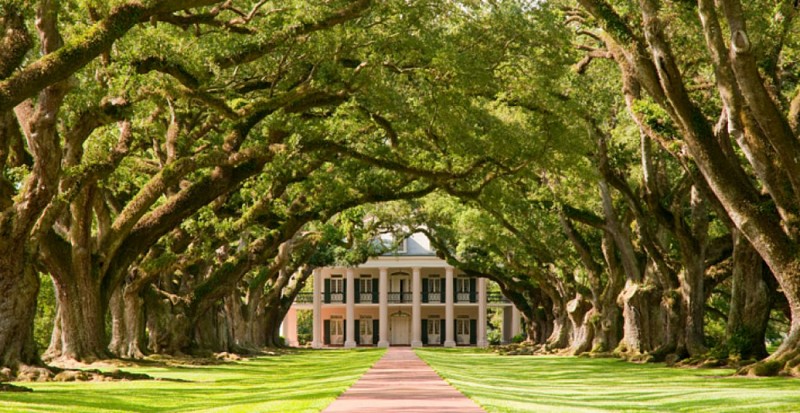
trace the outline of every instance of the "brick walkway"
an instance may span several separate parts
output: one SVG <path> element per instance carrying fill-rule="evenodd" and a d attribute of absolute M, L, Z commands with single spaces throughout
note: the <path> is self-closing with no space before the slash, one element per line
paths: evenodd
<path fill-rule="evenodd" d="M 349 389 L 323 411 L 323 413 L 354 412 L 365 413 L 374 412 L 384 413 L 395 412 L 410 413 L 414 412 L 459 413 L 486 413 L 476 403 L 466 397 L 448 384 L 441 378 L 409 348 L 393 347 Z"/>

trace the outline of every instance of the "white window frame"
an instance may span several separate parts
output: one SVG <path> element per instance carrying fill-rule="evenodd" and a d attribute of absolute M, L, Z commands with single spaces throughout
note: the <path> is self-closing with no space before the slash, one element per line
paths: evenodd
<path fill-rule="evenodd" d="M 332 318 L 330 324 L 330 333 L 331 337 L 336 336 L 344 336 L 344 320 L 341 318 Z"/>
<path fill-rule="evenodd" d="M 360 284 L 359 286 L 360 288 L 360 292 L 363 294 L 370 293 L 371 295 L 372 291 L 372 286 L 373 284 L 371 275 L 361 275 L 358 280 Z"/>
<path fill-rule="evenodd" d="M 440 335 L 441 333 L 441 324 L 440 319 L 429 319 L 428 324 L 427 322 L 428 331 L 428 335 Z"/>
<path fill-rule="evenodd" d="M 373 336 L 373 322 L 372 318 L 361 318 L 359 324 L 359 335 L 363 337 L 368 336 Z"/>
<path fill-rule="evenodd" d="M 344 278 L 340 275 L 335 275 L 330 278 L 331 280 L 330 284 L 331 288 L 330 294 L 340 294 L 344 293 Z"/>
<path fill-rule="evenodd" d="M 470 291 L 470 279 L 466 277 L 457 277 L 456 280 L 456 292 L 459 293 L 469 293 Z"/>
<path fill-rule="evenodd" d="M 442 292 L 441 285 L 441 278 L 438 276 L 430 276 L 429 279 L 428 292 L 431 293 L 440 293 Z"/>
<path fill-rule="evenodd" d="M 407 247 L 407 239 L 405 238 L 401 240 L 400 241 L 397 248 L 397 253 L 399 253 L 403 254 L 408 252 Z"/>

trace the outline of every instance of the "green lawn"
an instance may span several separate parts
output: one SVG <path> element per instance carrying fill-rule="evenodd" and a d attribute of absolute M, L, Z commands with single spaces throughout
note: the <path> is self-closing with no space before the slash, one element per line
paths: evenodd
<path fill-rule="evenodd" d="M 698 412 L 800 412 L 800 380 L 785 378 L 753 378 L 731 377 L 733 371 L 729 369 L 679 369 L 650 364 L 633 364 L 614 359 L 595 359 L 549 356 L 500 356 L 490 352 L 473 349 L 419 349 L 416 353 L 453 385 L 489 412 L 528 412 L 675 411 Z"/>
<path fill-rule="evenodd" d="M 0 412 L 38 411 L 43 412 L 184 412 L 193 411 L 218 412 L 319 412 L 360 377 L 383 354 L 385 350 L 365 350 L 349 351 L 333 350 L 319 351 L 302 350 L 283 355 L 257 358 L 246 361 L 209 366 L 153 367 L 125 368 L 126 371 L 146 373 L 154 377 L 173 380 L 155 381 L 44 383 L 23 383 L 35 390 L 31 393 L 0 393 Z"/>

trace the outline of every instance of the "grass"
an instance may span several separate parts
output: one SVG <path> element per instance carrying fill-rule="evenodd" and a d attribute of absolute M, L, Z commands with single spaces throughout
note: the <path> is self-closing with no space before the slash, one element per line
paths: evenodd
<path fill-rule="evenodd" d="M 756 378 L 734 377 L 731 369 L 688 369 L 670 368 L 656 364 L 633 364 L 614 359 L 597 359 L 551 356 L 502 356 L 480 349 L 418 349 L 416 353 L 450 383 L 489 412 L 676 412 L 800 412 L 800 380 L 788 378 Z"/>
<path fill-rule="evenodd" d="M 208 366 L 152 367 L 125 368 L 126 371 L 145 373 L 157 378 L 174 380 L 157 381 L 42 383 L 20 383 L 35 390 L 31 393 L 0 393 L 0 412 L 255 412 L 319 412 L 358 379 L 385 351 L 368 349 L 353 351 L 330 350 L 322 351 L 301 350 L 280 356 L 262 357 L 240 362 Z"/>

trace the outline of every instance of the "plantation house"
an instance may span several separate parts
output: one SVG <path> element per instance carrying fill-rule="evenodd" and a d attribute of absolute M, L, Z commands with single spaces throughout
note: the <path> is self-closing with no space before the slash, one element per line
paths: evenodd
<path fill-rule="evenodd" d="M 427 238 L 423 234 L 417 233 L 404 240 L 398 251 L 371 259 L 362 265 L 353 268 L 329 267 L 316 270 L 313 276 L 313 292 L 299 295 L 284 320 L 283 333 L 289 345 L 297 346 L 297 310 L 313 310 L 312 347 L 341 346 L 348 348 L 359 346 L 418 346 L 437 345 L 448 347 L 459 345 L 487 346 L 487 307 L 496 305 L 503 310 L 503 341 L 509 341 L 520 329 L 519 312 L 499 293 L 487 293 L 487 279 L 467 277 L 435 255 Z"/>

